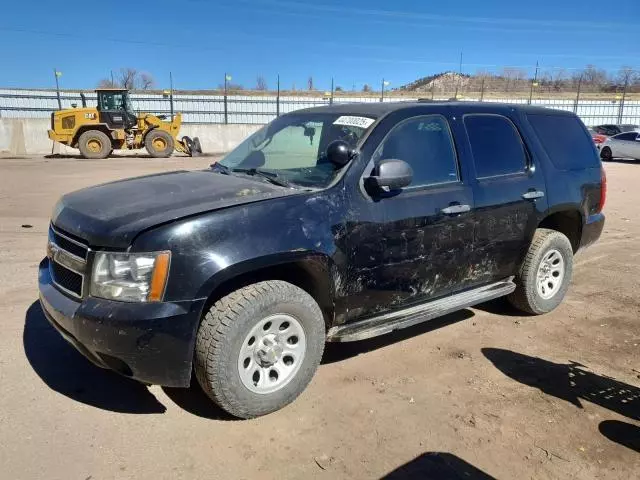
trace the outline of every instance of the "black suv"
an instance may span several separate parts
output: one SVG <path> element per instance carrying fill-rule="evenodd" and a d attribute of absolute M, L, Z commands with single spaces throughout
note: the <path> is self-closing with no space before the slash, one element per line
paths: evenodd
<path fill-rule="evenodd" d="M 550 312 L 561 302 L 570 284 L 574 253 L 598 239 L 603 228 L 606 181 L 597 152 L 583 123 L 572 113 L 525 106 L 495 104 L 414 102 L 338 105 L 298 111 L 280 117 L 251 136 L 208 170 L 171 172 L 109 183 L 64 195 L 53 210 L 47 253 L 39 268 L 40 301 L 47 318 L 62 335 L 94 363 L 146 383 L 182 387 L 190 386 L 192 371 L 211 400 L 236 417 L 249 418 L 269 413 L 293 401 L 309 383 L 322 357 L 325 342 L 355 341 L 396 330 L 503 295 L 530 315 Z"/>

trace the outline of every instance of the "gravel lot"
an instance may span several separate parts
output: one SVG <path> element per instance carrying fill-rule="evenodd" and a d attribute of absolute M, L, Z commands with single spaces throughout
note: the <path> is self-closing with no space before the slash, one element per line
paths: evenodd
<path fill-rule="evenodd" d="M 44 254 L 49 214 L 56 199 L 65 192 L 119 178 L 155 172 L 207 166 L 212 159 L 177 159 L 119 158 L 97 161 L 34 158 L 22 159 L 0 158 L 0 317 L 3 329 L 0 341 L 0 479 L 89 479 L 379 478 L 455 478 L 523 478 L 637 479 L 640 471 L 640 210 L 640 163 L 607 163 L 609 192 L 605 232 L 599 243 L 577 256 L 572 289 L 561 307 L 544 317 L 522 317 L 499 301 L 479 306 L 400 333 L 360 343 L 329 346 L 322 366 L 307 391 L 290 407 L 255 421 L 232 421 L 211 405 L 197 387 L 186 390 L 147 387 L 90 365 L 47 324 L 37 303 L 37 266 Z"/>

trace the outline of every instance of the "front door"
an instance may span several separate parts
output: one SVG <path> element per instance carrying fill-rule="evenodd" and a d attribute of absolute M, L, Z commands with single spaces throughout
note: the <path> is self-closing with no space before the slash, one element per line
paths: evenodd
<path fill-rule="evenodd" d="M 350 292 L 348 299 L 349 319 L 371 316 L 443 296 L 465 287 L 467 266 L 470 260 L 473 230 L 473 198 L 471 186 L 463 180 L 447 117 L 440 115 L 421 115 L 408 118 L 395 126 L 382 141 L 372 157 L 372 163 L 385 159 L 400 159 L 410 164 L 413 170 L 413 180 L 410 186 L 399 192 L 373 194 L 368 198 L 359 191 L 355 193 L 351 206 L 352 217 L 347 219 L 347 235 L 350 272 L 347 281 Z"/>
<path fill-rule="evenodd" d="M 506 116 L 493 114 L 471 114 L 463 116 L 462 121 L 457 124 L 462 138 L 464 129 L 468 139 L 468 149 L 475 172 L 472 182 L 475 205 L 475 222 L 473 238 L 474 248 L 468 276 L 469 283 L 476 285 L 504 279 L 513 275 L 525 254 L 540 217 L 547 207 L 545 180 L 541 168 L 535 165 L 513 121 Z"/>

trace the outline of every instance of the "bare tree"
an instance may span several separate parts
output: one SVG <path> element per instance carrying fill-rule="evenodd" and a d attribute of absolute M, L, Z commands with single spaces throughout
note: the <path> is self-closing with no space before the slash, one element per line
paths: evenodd
<path fill-rule="evenodd" d="M 98 83 L 97 88 L 102 89 L 115 88 L 119 88 L 119 85 L 114 81 L 108 78 L 103 78 L 105 79 L 101 79 Z"/>
<path fill-rule="evenodd" d="M 370 92 L 372 91 L 372 87 L 368 84 L 364 84 L 363 88 L 362 89 L 363 92 Z"/>
<path fill-rule="evenodd" d="M 314 81 L 312 76 L 309 76 L 308 80 L 307 81 L 308 90 L 312 91 L 313 89 L 314 91 Z"/>
<path fill-rule="evenodd" d="M 121 68 L 119 75 L 119 83 L 122 88 L 129 89 L 134 89 L 136 85 L 136 81 L 138 74 L 137 70 L 132 68 Z"/>
<path fill-rule="evenodd" d="M 258 75 L 256 81 L 256 90 L 263 91 L 267 90 L 267 84 L 265 79 L 263 75 Z"/>
<path fill-rule="evenodd" d="M 343 91 L 343 87 L 339 86 L 336 86 L 334 90 L 334 91 L 338 92 L 342 92 Z"/>
<path fill-rule="evenodd" d="M 565 84 L 567 76 L 567 71 L 563 68 L 558 68 L 553 70 L 551 74 L 551 78 L 553 83 L 553 87 L 555 91 L 560 91 Z"/>
<path fill-rule="evenodd" d="M 98 88 L 112 88 L 135 89 L 148 90 L 154 88 L 155 82 L 151 74 L 139 72 L 133 68 L 121 68 L 115 79 L 105 78 L 98 82 Z"/>
<path fill-rule="evenodd" d="M 631 67 L 627 66 L 623 66 L 619 71 L 616 79 L 616 83 L 621 86 L 633 84 L 636 79 L 638 75 L 636 71 Z"/>
<path fill-rule="evenodd" d="M 583 84 L 587 85 L 596 91 L 601 91 L 608 84 L 608 80 L 607 73 L 603 69 L 599 69 L 593 65 L 587 65 L 581 73 L 582 73 Z"/>
<path fill-rule="evenodd" d="M 148 90 L 154 88 L 155 84 L 155 82 L 153 78 L 150 74 L 146 73 L 141 73 L 139 77 L 138 85 L 140 89 L 144 90 Z"/>

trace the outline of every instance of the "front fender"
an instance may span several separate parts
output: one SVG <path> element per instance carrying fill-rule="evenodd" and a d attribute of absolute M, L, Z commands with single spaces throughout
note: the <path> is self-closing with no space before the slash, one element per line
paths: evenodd
<path fill-rule="evenodd" d="M 344 243 L 344 227 L 341 189 L 335 192 L 325 191 L 277 198 L 228 208 L 181 220 L 144 232 L 135 239 L 130 251 L 148 251 L 171 250 L 172 254 L 170 271 L 165 297 L 167 301 L 206 298 L 221 284 L 237 276 L 287 263 L 296 263 L 302 266 L 306 273 L 332 278 L 333 270 L 346 268 L 346 247 Z"/>

